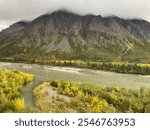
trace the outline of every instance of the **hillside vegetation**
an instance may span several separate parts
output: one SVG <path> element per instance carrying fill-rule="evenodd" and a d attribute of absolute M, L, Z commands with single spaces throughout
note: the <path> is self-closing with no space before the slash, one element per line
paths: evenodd
<path fill-rule="evenodd" d="M 71 82 L 59 80 L 56 80 L 49 83 L 48 82 L 44 82 L 44 83 L 36 87 L 35 88 L 33 92 L 34 92 L 36 107 L 42 112 L 93 112 L 97 113 L 122 112 L 127 113 L 131 112 L 138 113 L 145 113 L 150 112 L 150 89 L 146 88 L 134 89 L 115 87 L 105 87 L 100 85 L 88 83 Z M 53 95 L 54 90 L 55 91 L 59 94 L 57 96 Z M 62 95 L 66 96 L 63 98 Z M 68 98 L 66 98 L 67 95 Z"/>
<path fill-rule="evenodd" d="M 0 70 L 0 111 L 1 113 L 8 112 L 21 112 L 26 111 L 24 100 L 21 96 L 21 89 L 23 86 L 23 85 L 27 84 L 33 80 L 33 75 L 19 71 L 15 70 L 11 70 L 4 69 Z"/>

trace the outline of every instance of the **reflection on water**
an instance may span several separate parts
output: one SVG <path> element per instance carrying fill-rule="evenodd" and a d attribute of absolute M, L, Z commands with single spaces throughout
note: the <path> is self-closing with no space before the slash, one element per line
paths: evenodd
<path fill-rule="evenodd" d="M 43 82 L 44 81 L 49 81 L 57 79 L 59 79 L 71 81 L 79 81 L 86 82 L 97 83 L 106 86 L 112 86 L 129 87 L 133 88 L 146 87 L 150 87 L 150 77 L 146 76 L 129 74 L 122 74 L 111 72 L 99 71 L 95 70 L 83 69 L 79 69 L 67 67 L 54 67 L 42 65 L 34 65 L 36 64 L 30 65 L 18 63 L 0 63 L 0 68 L 13 69 L 15 69 L 26 72 L 31 73 L 34 75 L 34 79 L 33 82 L 23 87 L 22 91 L 24 99 L 25 99 L 26 105 L 29 105 L 34 106 L 34 100 L 32 91 L 34 87 Z"/>

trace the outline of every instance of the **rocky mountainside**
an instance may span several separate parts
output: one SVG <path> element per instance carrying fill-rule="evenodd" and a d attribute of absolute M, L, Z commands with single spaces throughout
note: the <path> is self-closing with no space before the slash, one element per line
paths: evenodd
<path fill-rule="evenodd" d="M 5 29 L 0 32 L 0 37 L 5 36 L 9 36 L 9 35 L 17 32 L 25 28 L 30 22 L 20 21 L 16 23 L 15 23 L 8 28 Z"/>
<path fill-rule="evenodd" d="M 81 57 L 84 58 L 92 58 L 99 59 L 104 58 L 108 59 L 115 58 L 121 59 L 124 57 L 130 57 L 131 55 L 135 55 L 136 59 L 144 58 L 149 59 L 150 49 L 150 23 L 144 20 L 132 19 L 134 20 L 127 20 L 119 18 L 114 16 L 110 17 L 104 17 L 92 15 L 88 15 L 82 16 L 78 15 L 65 11 L 57 11 L 50 14 L 45 14 L 41 16 L 30 22 L 19 22 L 12 25 L 8 28 L 0 32 L 0 55 L 4 57 L 12 57 L 21 54 L 25 55 L 27 54 L 42 55 L 53 54 L 50 52 L 58 51 L 62 51 L 73 55 L 77 58 Z"/>

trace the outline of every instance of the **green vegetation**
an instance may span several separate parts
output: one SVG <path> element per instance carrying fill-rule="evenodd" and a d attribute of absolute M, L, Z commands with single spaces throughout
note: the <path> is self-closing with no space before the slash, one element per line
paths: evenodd
<path fill-rule="evenodd" d="M 46 82 L 36 87 L 35 88 L 33 92 L 34 92 L 36 107 L 42 112 L 94 112 L 98 113 L 121 112 L 127 113 L 131 112 L 138 113 L 145 113 L 150 112 L 149 103 L 150 105 L 150 89 L 145 88 L 141 88 L 138 90 L 126 88 L 112 87 L 105 87 L 100 85 L 87 83 L 71 82 L 64 81 L 60 80 L 55 80 L 50 83 Z M 55 91 L 55 96 L 54 94 Z"/>
<path fill-rule="evenodd" d="M 117 87 L 107 87 L 96 84 L 86 83 L 74 82 L 70 82 L 61 80 L 57 80 L 49 82 L 45 82 L 35 87 L 33 91 L 35 100 L 36 108 L 25 108 L 24 100 L 21 95 L 21 90 L 22 86 L 32 81 L 34 77 L 30 74 L 26 73 L 15 70 L 9 70 L 3 69 L 5 70 L 0 70 L 0 112 L 58 112 L 56 113 L 65 112 L 77 112 L 82 113 L 80 112 L 111 113 L 118 113 L 123 112 L 127 113 L 131 112 L 138 113 L 150 113 L 150 89 L 146 88 L 133 89 Z M 146 66 L 143 64 L 138 64 L 138 66 Z"/>
<path fill-rule="evenodd" d="M 2 47 L 0 53 L 0 60 L 3 61 L 25 62 L 30 62 L 30 63 L 34 62 L 34 59 L 61 60 L 74 60 L 91 61 L 98 62 L 96 61 L 105 62 L 119 62 L 140 63 L 150 63 L 150 41 L 142 40 L 140 41 L 132 37 L 125 38 L 121 39 L 119 37 L 119 39 L 115 36 L 109 36 L 104 32 L 100 32 L 100 36 L 105 37 L 103 38 L 107 41 L 99 44 L 89 41 L 89 43 L 85 44 L 81 41 L 78 41 L 78 38 L 74 38 L 77 36 L 70 36 L 69 41 L 71 48 L 70 52 L 66 52 L 60 49 L 56 50 L 52 50 L 49 52 L 46 51 L 45 46 L 46 46 L 54 40 L 50 37 L 46 43 L 42 39 L 45 34 L 44 33 L 42 29 L 39 33 L 40 33 L 42 38 L 41 39 L 42 45 L 40 46 L 30 45 L 29 47 L 25 44 L 20 47 L 14 46 L 16 42 L 12 42 L 12 44 L 5 45 L 5 38 L 4 40 L 0 39 L 0 43 Z M 57 39 L 54 43 L 55 45 L 59 44 L 62 39 L 64 36 L 64 34 L 60 34 Z M 31 42 L 35 43 L 37 39 L 35 39 Z M 20 40 L 21 41 L 17 41 L 17 44 L 18 44 L 22 41 Z M 92 37 L 95 37 L 95 32 Z M 90 37 L 93 34 L 89 34 Z M 28 31 L 27 34 L 29 33 Z"/>
<path fill-rule="evenodd" d="M 6 112 L 25 112 L 30 111 L 29 108 L 25 108 L 24 101 L 24 100 L 21 96 L 21 90 L 22 86 L 32 81 L 33 79 L 33 75 L 26 73 L 15 70 L 9 70 L 3 69 L 5 70 L 0 70 L 0 111 L 1 113 Z"/>
<path fill-rule="evenodd" d="M 110 47 L 101 47 L 97 45 L 88 46 L 85 44 L 81 44 L 80 42 L 70 41 L 71 45 L 72 48 L 70 52 L 66 52 L 59 49 L 45 53 L 46 50 L 41 50 L 41 49 L 40 45 L 39 47 L 24 48 L 19 52 L 19 56 L 18 54 L 6 54 L 7 52 L 8 47 L 6 45 L 6 51 L 4 47 L 2 51 L 0 52 L 4 53 L 0 56 L 1 61 L 11 62 L 15 62 L 34 63 L 48 65 L 63 66 L 67 66 L 80 67 L 93 69 L 97 69 L 122 73 L 127 73 L 138 74 L 149 75 L 150 73 L 150 42 L 148 41 L 138 41 L 133 38 L 129 38 L 127 43 L 128 43 L 129 48 L 124 48 L 124 43 L 120 41 L 119 47 L 114 46 Z M 56 41 L 55 44 L 59 43 L 63 36 L 64 35 L 60 35 Z M 106 34 L 102 32 L 101 34 L 104 38 L 108 36 Z M 12 52 L 16 52 L 16 51 L 11 50 L 13 51 Z M 121 50 L 118 48 L 122 48 Z M 11 52 L 10 50 L 9 53 L 11 53 Z M 115 39 L 115 37 L 112 38 Z M 20 49 L 15 49 L 18 50 Z M 23 51 L 26 50 L 25 52 Z M 38 52 L 36 51 L 39 50 Z"/>
<path fill-rule="evenodd" d="M 79 67 L 84 68 L 95 69 L 111 71 L 121 73 L 135 74 L 150 75 L 150 64 L 129 63 L 121 62 L 92 62 L 77 60 L 46 60 L 42 61 L 37 59 L 36 58 L 35 63 L 42 64 L 44 64 L 58 66 L 66 66 Z"/>
<path fill-rule="evenodd" d="M 33 56 L 34 59 L 30 59 L 27 55 L 27 57 L 21 56 L 25 58 L 23 59 L 22 59 L 18 57 L 17 60 L 13 61 L 15 60 L 12 58 L 3 59 L 3 61 L 20 62 L 24 62 L 40 64 L 44 65 L 61 66 L 79 67 L 82 68 L 94 69 L 110 71 L 121 73 L 134 74 L 150 75 L 150 63 L 137 63 L 119 62 L 105 62 L 97 61 L 79 60 L 70 60 L 72 59 L 66 60 L 59 60 L 64 58 L 61 57 L 65 57 L 66 53 L 65 54 L 61 51 L 58 51 L 55 55 L 59 56 L 59 59 L 55 59 L 55 57 L 47 56 Z M 55 53 L 54 51 L 53 53 Z"/>

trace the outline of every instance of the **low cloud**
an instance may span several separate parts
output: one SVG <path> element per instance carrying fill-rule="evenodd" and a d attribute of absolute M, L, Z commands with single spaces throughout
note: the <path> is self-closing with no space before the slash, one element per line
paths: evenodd
<path fill-rule="evenodd" d="M 68 10 L 82 15 L 87 14 L 94 14 L 98 15 L 99 14 L 103 16 L 110 15 L 115 15 L 124 18 L 139 18 L 143 19 L 148 20 L 150 21 L 150 0 L 8 0 L 0 0 L 0 28 L 2 28 L 9 25 L 16 21 L 23 19 L 32 19 L 38 16 L 47 12 L 51 12 L 55 11 L 59 9 L 66 9 Z M 4 21 L 6 22 L 1 22 Z"/>

